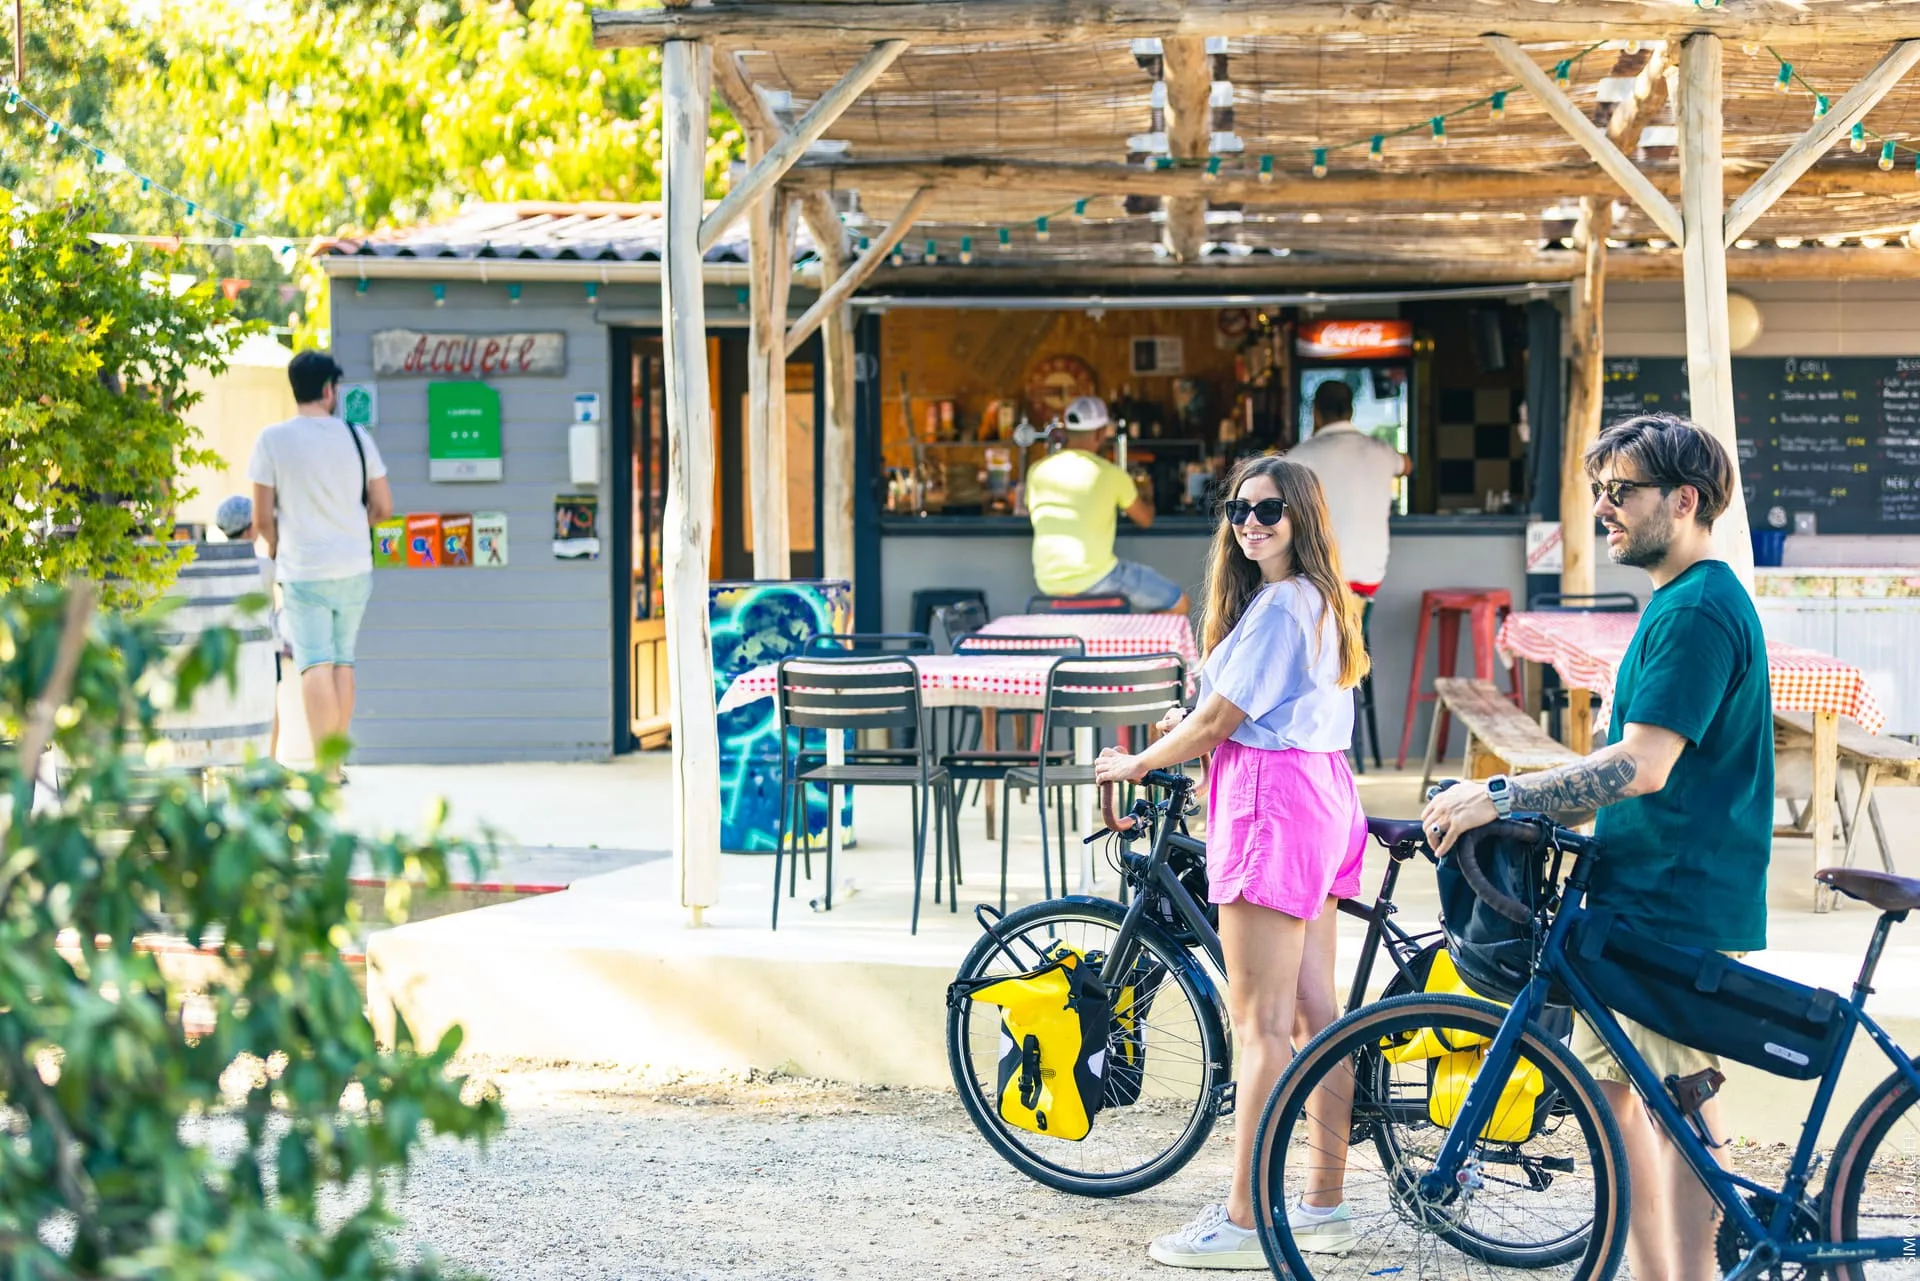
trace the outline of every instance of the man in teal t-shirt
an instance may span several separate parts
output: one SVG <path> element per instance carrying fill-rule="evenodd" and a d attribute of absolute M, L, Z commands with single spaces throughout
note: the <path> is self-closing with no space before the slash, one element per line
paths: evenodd
<path fill-rule="evenodd" d="M 1685 418 L 1658 414 L 1626 419 L 1607 429 L 1585 458 L 1612 560 L 1646 569 L 1656 588 L 1618 672 L 1607 745 L 1577 763 L 1521 777 L 1458 785 L 1429 801 L 1422 820 L 1435 851 L 1446 854 L 1459 835 L 1516 808 L 1572 816 L 1596 811 L 1600 854 L 1592 865 L 1589 903 L 1615 912 L 1635 929 L 1660 940 L 1739 953 L 1764 947 L 1773 796 L 1773 741 L 1770 690 L 1764 638 L 1752 600 L 1731 569 L 1712 555 L 1711 523 L 1741 491 L 1728 451 Z M 1602 1085 L 1625 1140 L 1634 1192 L 1628 1247 L 1629 1264 L 1637 1277 L 1684 1278 L 1718 1276 L 1714 1250 L 1716 1205 L 1677 1151 L 1636 1102 L 1625 1073 L 1583 1019 L 1576 1026 L 1572 1048 Z M 1716 1059 L 1622 1019 L 1629 1038 L 1660 1080 L 1718 1067 Z M 1701 1109 L 1710 1130 L 1719 1132 L 1717 1099 Z"/>

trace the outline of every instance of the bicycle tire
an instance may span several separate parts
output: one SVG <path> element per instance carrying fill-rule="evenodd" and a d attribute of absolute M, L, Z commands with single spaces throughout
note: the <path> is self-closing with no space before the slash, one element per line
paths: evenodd
<path fill-rule="evenodd" d="M 1255 1217 L 1264 1252 L 1275 1273 L 1302 1281 L 1323 1281 L 1379 1275 L 1417 1253 L 1417 1274 L 1472 1277 L 1477 1268 L 1519 1267 L 1572 1281 L 1604 1281 L 1614 1275 L 1625 1248 L 1629 1194 L 1623 1144 L 1612 1114 L 1593 1079 L 1564 1045 L 1533 1023 L 1522 1040 L 1524 1056 L 1541 1071 L 1545 1088 L 1558 1092 L 1580 1143 L 1571 1162 L 1583 1151 L 1591 1175 L 1591 1205 L 1579 1251 L 1573 1258 L 1514 1260 L 1527 1253 L 1508 1246 L 1490 1250 L 1484 1230 L 1460 1231 L 1461 1224 L 1510 1216 L 1482 1213 L 1483 1191 L 1444 1206 L 1423 1201 L 1411 1188 L 1419 1166 L 1397 1155 L 1411 1146 L 1374 1144 L 1382 1174 L 1357 1189 L 1354 1155 L 1368 1150 L 1357 1145 L 1348 1151 L 1344 1188 L 1351 1213 L 1357 1200 L 1368 1237 L 1355 1239 L 1357 1254 L 1306 1254 L 1297 1247 L 1283 1211 L 1291 1198 L 1285 1154 L 1292 1152 L 1309 1097 L 1338 1065 L 1354 1063 L 1369 1048 L 1427 1027 L 1495 1036 L 1507 1012 L 1493 1003 L 1453 996 L 1420 994 L 1376 1002 L 1334 1023 L 1305 1047 L 1286 1068 L 1263 1110 L 1254 1145 Z M 1544 1194 L 1580 1167 L 1566 1169 L 1535 1157 L 1530 1166 L 1508 1150 L 1518 1145 L 1481 1143 L 1483 1184 Z M 1571 1199 L 1525 1207 L 1522 1219 L 1562 1220 L 1580 1214 L 1584 1197 L 1577 1191 Z M 1545 1186 L 1533 1186 L 1503 1172 L 1509 1165 L 1525 1169 L 1528 1177 L 1551 1169 Z M 1436 1242 L 1454 1252 L 1452 1258 L 1430 1259 Z M 1356 1076 L 1355 1114 L 1379 1101 L 1363 1102 Z M 1378 1107 L 1383 1124 L 1393 1124 L 1390 1107 Z M 1437 1143 L 1444 1130 L 1422 1120 Z"/>
<path fill-rule="evenodd" d="M 1587 1234 L 1586 1229 L 1571 1230 L 1557 1243 L 1537 1243 L 1528 1249 L 1514 1249 L 1463 1227 L 1455 1233 L 1442 1233 L 1443 1238 L 1471 1256 L 1502 1266 L 1532 1269 L 1566 1262 L 1582 1252 Z M 1408 962 L 1404 972 L 1397 968 L 1378 999 L 1362 1009 L 1399 996 L 1420 993 L 1435 954 L 1446 949 L 1445 939 L 1424 945 Z M 1356 1123 L 1356 1132 L 1375 1143 L 1383 1164 L 1398 1159 L 1393 1143 L 1394 1127 Z M 1391 1067 L 1382 1060 L 1376 1046 L 1368 1045 L 1358 1051 L 1359 1073 L 1373 1072 L 1376 1079 Z M 1553 1093 L 1543 1094 L 1542 1112 L 1564 1120 L 1566 1105 Z"/>
<path fill-rule="evenodd" d="M 947 1045 L 951 1075 L 967 1115 L 989 1144 L 1018 1171 L 1035 1181 L 1068 1194 L 1100 1198 L 1132 1194 L 1157 1185 L 1183 1168 L 1206 1142 L 1216 1119 L 1220 1085 L 1231 1079 L 1231 1046 L 1212 984 L 1191 954 L 1147 921 L 1138 935 L 1141 944 L 1167 974 L 1152 999 L 1156 1026 L 1174 1023 L 1161 1015 L 1161 1003 L 1177 989 L 1192 1012 L 1197 1052 L 1186 1056 L 1194 1073 L 1192 1106 L 1171 1142 L 1144 1160 L 1105 1172 L 1074 1167 L 1066 1161 L 1069 1154 L 1094 1150 L 1084 1146 L 1130 1108 L 1107 1109 L 1094 1116 L 1092 1133 L 1078 1144 L 1017 1131 L 1002 1120 L 970 1054 L 976 1016 L 991 1017 L 989 1009 L 967 999 L 948 1004 Z M 1032 904 L 1009 913 L 995 925 L 1000 938 L 1012 940 L 1054 927 L 1082 924 L 1117 932 L 1127 910 L 1109 900 L 1073 897 Z M 959 980 L 983 977 L 996 957 L 1009 964 L 994 936 L 980 938 L 960 965 Z M 1152 1063 L 1156 1046 L 1149 1041 L 1146 1058 Z M 998 1021 L 991 1023 L 997 1043 Z M 1067 933 L 1056 927 L 1054 937 Z M 1033 959 L 1020 952 L 1022 962 Z"/>
<path fill-rule="evenodd" d="M 1826 1240 L 1838 1243 L 1860 1240 L 1859 1222 L 1863 1204 L 1869 1201 L 1868 1176 L 1872 1171 L 1891 1181 L 1910 1180 L 1920 1167 L 1920 1118 L 1913 1113 L 1919 1097 L 1897 1071 L 1876 1086 L 1850 1118 L 1835 1149 L 1821 1203 Z M 1920 1258 L 1907 1257 L 1890 1260 L 1830 1265 L 1835 1281 L 1886 1281 L 1891 1278 L 1920 1278 Z M 1920 1206 L 1915 1205 L 1910 1184 L 1903 1197 L 1904 1214 L 1866 1234 L 1870 1237 L 1920 1238 Z M 1904 1122 L 1910 1145 L 1900 1159 L 1891 1161 L 1881 1150 L 1891 1133 Z"/>

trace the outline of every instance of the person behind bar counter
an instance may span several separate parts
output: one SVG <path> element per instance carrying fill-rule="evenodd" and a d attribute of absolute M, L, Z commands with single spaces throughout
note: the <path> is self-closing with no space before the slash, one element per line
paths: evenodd
<path fill-rule="evenodd" d="M 1389 523 L 1398 479 L 1411 473 L 1411 461 L 1387 443 L 1363 431 L 1352 422 L 1353 396 L 1346 382 L 1333 378 L 1317 386 L 1313 399 L 1314 433 L 1286 454 L 1315 472 L 1323 487 L 1335 537 L 1348 578 L 1348 586 L 1357 596 L 1370 600 L 1384 579 L 1389 553 Z"/>
<path fill-rule="evenodd" d="M 1118 559 L 1113 550 L 1118 514 L 1123 510 L 1131 521 L 1142 528 L 1152 525 L 1153 509 L 1124 470 L 1097 452 L 1113 432 L 1107 407 L 1102 400 L 1091 396 L 1075 399 L 1064 414 L 1068 442 L 1061 451 L 1032 466 L 1026 481 L 1026 499 L 1034 534 L 1032 557 L 1036 586 L 1047 596 L 1122 594 L 1136 612 L 1188 613 L 1190 600 L 1180 586 L 1147 565 Z"/>

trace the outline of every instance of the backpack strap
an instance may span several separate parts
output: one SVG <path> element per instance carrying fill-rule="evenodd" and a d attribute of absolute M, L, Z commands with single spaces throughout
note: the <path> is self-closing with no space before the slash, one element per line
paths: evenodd
<path fill-rule="evenodd" d="M 360 503 L 364 511 L 368 506 L 368 481 L 367 466 L 364 447 L 359 437 L 359 430 L 351 423 L 345 423 L 359 459 L 361 478 Z"/>

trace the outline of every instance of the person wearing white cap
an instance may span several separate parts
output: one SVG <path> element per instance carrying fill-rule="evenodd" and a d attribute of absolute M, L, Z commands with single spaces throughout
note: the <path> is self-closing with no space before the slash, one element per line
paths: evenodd
<path fill-rule="evenodd" d="M 1118 517 L 1121 512 L 1142 529 L 1152 524 L 1154 512 L 1126 471 L 1097 452 L 1113 432 L 1107 405 L 1097 397 L 1087 396 L 1074 400 L 1063 416 L 1068 438 L 1064 449 L 1032 466 L 1026 478 L 1026 502 L 1034 533 L 1033 564 L 1036 586 L 1046 595 L 1112 594 L 1125 596 L 1135 611 L 1186 613 L 1190 600 L 1180 585 L 1146 565 L 1119 559 L 1113 551 Z"/>

